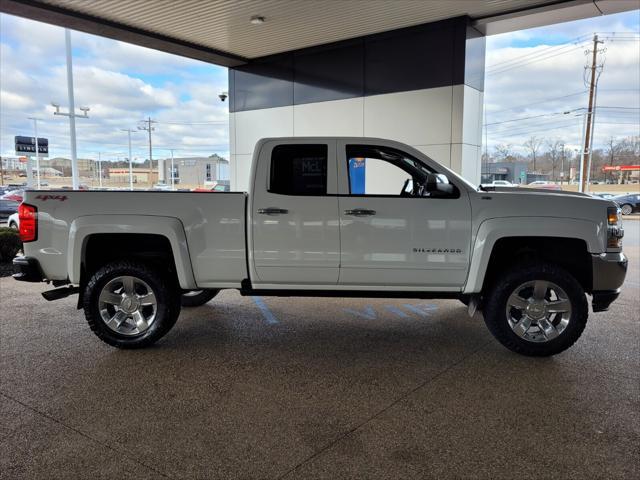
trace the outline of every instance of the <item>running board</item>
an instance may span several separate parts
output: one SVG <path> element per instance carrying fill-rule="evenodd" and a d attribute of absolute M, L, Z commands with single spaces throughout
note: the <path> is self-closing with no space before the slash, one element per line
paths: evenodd
<path fill-rule="evenodd" d="M 42 291 L 42 295 L 47 301 L 51 301 L 61 299 L 77 293 L 79 293 L 79 287 L 69 286 L 70 287 L 59 288 L 43 292 Z"/>

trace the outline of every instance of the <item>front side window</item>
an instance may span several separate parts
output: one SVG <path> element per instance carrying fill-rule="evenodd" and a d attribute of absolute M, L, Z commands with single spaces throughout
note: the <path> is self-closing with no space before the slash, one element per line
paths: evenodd
<path fill-rule="evenodd" d="M 439 174 L 417 159 L 399 150 L 389 147 L 383 147 L 371 145 L 347 145 L 346 150 L 347 165 L 349 178 L 349 191 L 351 195 L 395 196 L 408 197 L 432 197 L 443 198 L 458 195 L 457 189 L 449 183 L 445 175 Z"/>
<path fill-rule="evenodd" d="M 308 195 L 320 196 L 327 194 L 327 175 L 328 149 L 326 144 L 300 144 L 298 145 L 279 145 L 273 148 L 271 162 L 269 192 L 278 194 L 299 196 Z"/>

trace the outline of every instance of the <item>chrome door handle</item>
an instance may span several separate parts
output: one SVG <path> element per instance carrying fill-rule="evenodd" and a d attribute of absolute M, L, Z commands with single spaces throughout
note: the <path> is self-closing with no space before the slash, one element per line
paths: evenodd
<path fill-rule="evenodd" d="M 350 210 L 345 210 L 344 213 L 345 215 L 362 216 L 369 216 L 376 215 L 376 211 L 374 210 L 362 209 L 354 209 Z"/>
<path fill-rule="evenodd" d="M 257 210 L 258 214 L 275 215 L 283 214 L 287 214 L 289 210 L 274 207 L 270 207 L 268 208 L 261 208 Z"/>

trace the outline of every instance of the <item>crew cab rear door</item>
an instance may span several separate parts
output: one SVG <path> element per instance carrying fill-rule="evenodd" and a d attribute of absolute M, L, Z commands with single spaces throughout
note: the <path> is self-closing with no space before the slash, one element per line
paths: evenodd
<path fill-rule="evenodd" d="M 335 285 L 338 279 L 340 250 L 339 239 L 336 160 L 336 142 L 332 139 L 317 139 L 272 140 L 262 144 L 254 171 L 254 180 L 250 216 L 253 274 L 252 281 L 254 285 Z"/>
<path fill-rule="evenodd" d="M 415 194 L 411 191 L 414 180 L 412 175 L 428 170 L 439 174 L 435 161 L 428 164 L 415 153 L 411 155 L 397 148 L 384 145 L 360 144 L 341 139 L 337 143 L 337 153 L 340 197 L 339 201 L 341 241 L 341 263 L 339 284 L 354 287 L 388 287 L 411 290 L 418 289 L 446 291 L 457 291 L 465 283 L 470 257 L 471 225 L 471 210 L 466 188 L 455 188 L 455 193 L 450 195 Z"/>

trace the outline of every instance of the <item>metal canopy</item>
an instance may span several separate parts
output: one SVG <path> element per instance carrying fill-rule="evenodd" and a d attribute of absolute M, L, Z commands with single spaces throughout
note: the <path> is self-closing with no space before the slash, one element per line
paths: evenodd
<path fill-rule="evenodd" d="M 459 16 L 467 16 L 476 21 L 477 28 L 487 34 L 497 33 L 637 8 L 639 3 L 633 0 L 398 0 L 178 0 L 0 0 L 0 11 L 93 34 L 226 66 L 237 66 L 257 57 Z M 265 17 L 264 24 L 254 24 L 250 21 L 253 16 Z"/>

